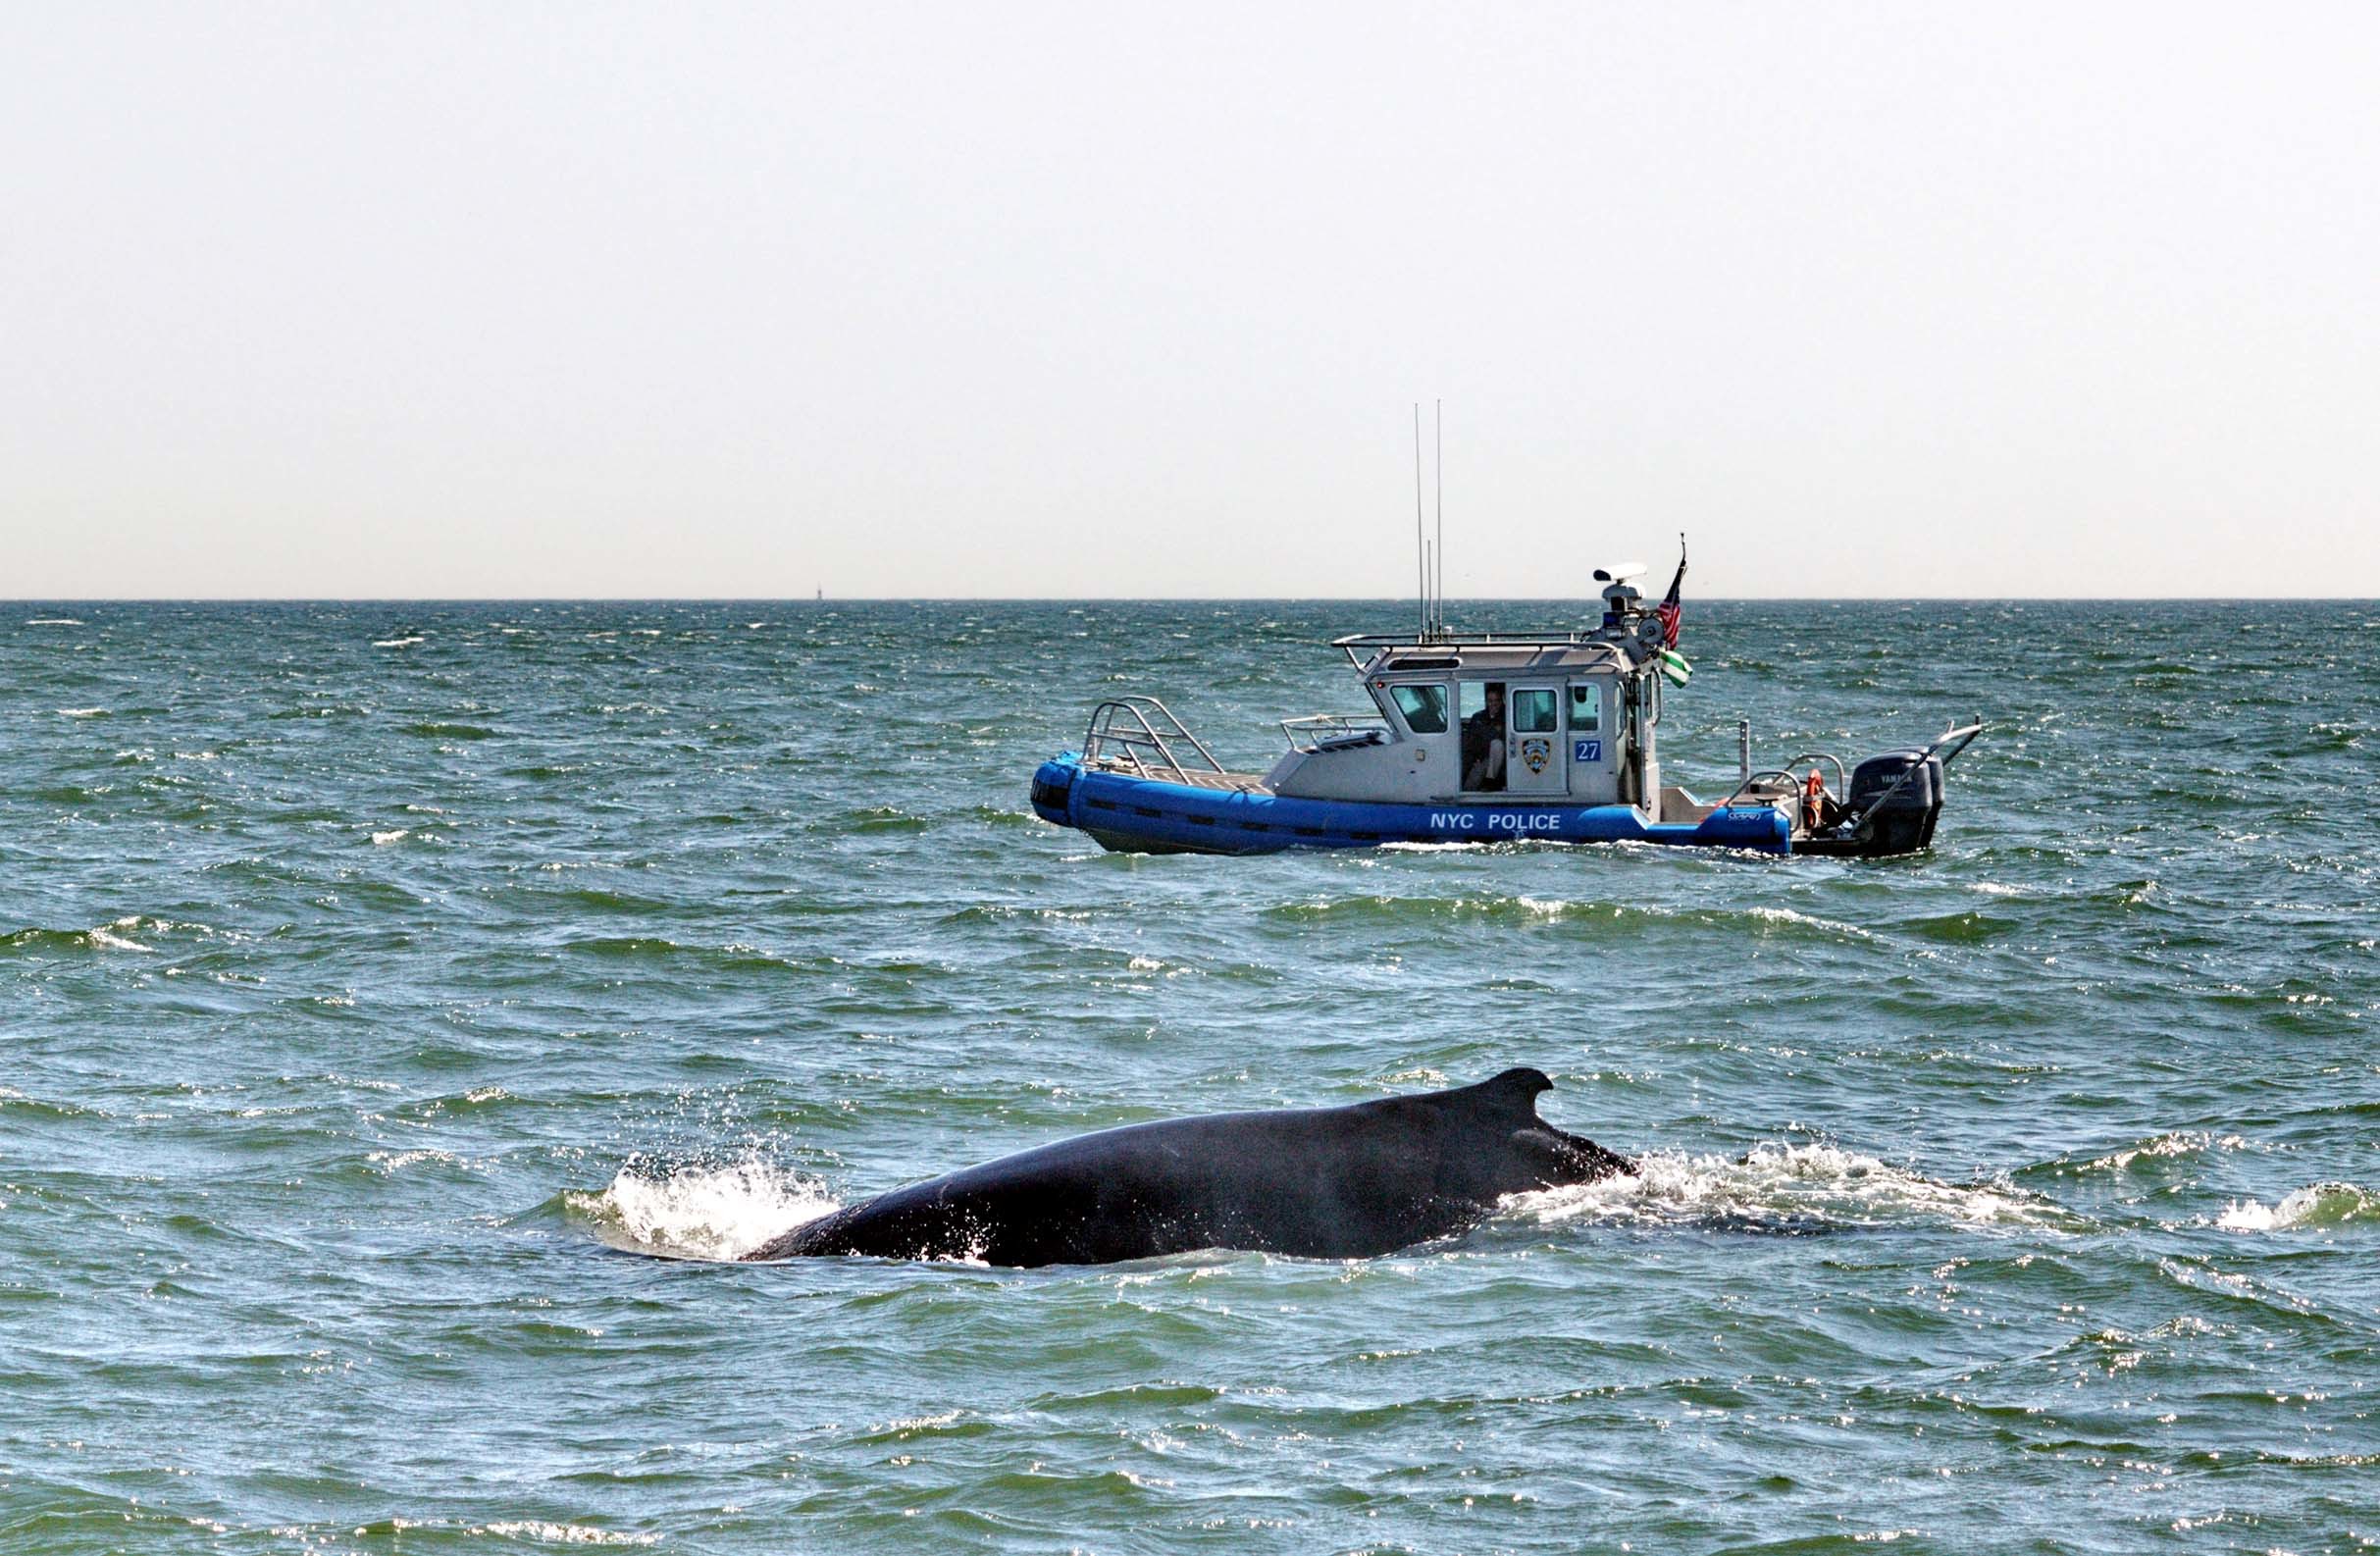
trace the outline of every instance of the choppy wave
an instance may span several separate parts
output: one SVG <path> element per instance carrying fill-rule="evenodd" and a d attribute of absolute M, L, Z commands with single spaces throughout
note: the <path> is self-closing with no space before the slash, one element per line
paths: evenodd
<path fill-rule="evenodd" d="M 399 726 L 402 733 L 429 738 L 471 741 L 484 741 L 496 738 L 496 731 L 484 725 L 457 721 L 421 720 Z"/>
<path fill-rule="evenodd" d="M 0 951 L 78 951 L 152 952 L 156 948 L 131 937 L 137 932 L 170 930 L 176 927 L 167 921 L 129 914 L 103 925 L 81 930 L 61 930 L 35 926 L 22 929 L 0 937 Z"/>
<path fill-rule="evenodd" d="M 1871 939 L 1872 932 L 1854 924 L 1810 914 L 1787 907 L 1756 904 L 1730 909 L 1679 908 L 1661 904 L 1493 894 L 1446 897 L 1369 895 L 1275 905 L 1263 909 L 1263 917 L 1301 924 L 1370 923 L 1385 927 L 1406 924 L 1422 927 L 1450 920 L 1631 930 L 1670 926 L 1732 929 L 1749 936 L 1807 934 L 1826 939 Z"/>
<path fill-rule="evenodd" d="M 2250 1142 L 2236 1133 L 2217 1134 L 2209 1129 L 2168 1131 L 2078 1162 L 2068 1158 L 2027 1171 L 2078 1176 L 2091 1174 L 2169 1176 L 2191 1170 L 2199 1160 L 2211 1154 L 2248 1149 Z"/>
<path fill-rule="evenodd" d="M 1953 945 L 1981 944 L 2008 934 L 2019 926 L 2014 918 L 1972 910 L 1924 916 L 1898 920 L 1893 927 L 1931 941 Z"/>
<path fill-rule="evenodd" d="M 2253 1200 L 2235 1201 L 2214 1219 L 2214 1224 L 2222 1229 L 2243 1232 L 2260 1232 L 2331 1227 L 2356 1223 L 2380 1223 L 2380 1196 L 2354 1183 L 2323 1181 L 2296 1189 L 2270 1207 Z"/>
<path fill-rule="evenodd" d="M 461 1169 L 482 1166 L 471 1163 L 457 1153 L 440 1149 L 424 1147 L 410 1150 L 381 1150 L 368 1153 L 365 1160 L 370 1169 L 383 1175 L 391 1175 L 425 1164 Z"/>
<path fill-rule="evenodd" d="M 474 1527 L 465 1532 L 476 1535 L 483 1534 L 551 1543 L 586 1545 L 650 1546 L 659 1543 L 659 1536 L 648 1532 L 615 1531 L 593 1526 L 535 1520 L 506 1520 Z"/>
<path fill-rule="evenodd" d="M 272 1532 L 303 1549 L 336 1549 L 353 1539 L 368 1549 L 428 1550 L 483 1546 L 491 1540 L 513 1544 L 613 1547 L 649 1547 L 661 1544 L 661 1536 L 650 1531 L 617 1530 L 594 1525 L 546 1519 L 514 1518 L 470 1524 L 433 1518 L 411 1518 L 399 1516 L 344 1527 L 283 1526 Z M 214 1533 L 230 1531 L 220 1523 L 205 1526 Z"/>
<path fill-rule="evenodd" d="M 910 814 L 894 806 L 876 806 L 854 812 L 846 823 L 853 832 L 862 834 L 921 831 L 932 825 L 928 819 Z"/>
<path fill-rule="evenodd" d="M 658 936 L 609 936 L 579 939 L 569 943 L 569 949 L 596 959 L 701 965 L 726 971 L 774 969 L 784 970 L 793 964 L 744 942 L 715 947 L 689 945 Z"/>

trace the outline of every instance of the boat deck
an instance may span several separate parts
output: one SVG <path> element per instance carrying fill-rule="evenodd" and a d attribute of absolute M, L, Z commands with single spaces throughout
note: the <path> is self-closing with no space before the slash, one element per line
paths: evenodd
<path fill-rule="evenodd" d="M 1155 780 L 1186 787 L 1229 793 L 1266 793 L 1261 775 L 1216 770 L 1209 771 L 1190 768 L 1153 771 L 1126 761 L 1101 761 L 1088 765 L 1085 770 Z"/>

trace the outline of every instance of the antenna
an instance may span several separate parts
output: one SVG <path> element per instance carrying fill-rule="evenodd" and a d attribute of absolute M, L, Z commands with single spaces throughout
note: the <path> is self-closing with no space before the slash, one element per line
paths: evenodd
<path fill-rule="evenodd" d="M 1443 521 L 1443 475 L 1442 460 L 1443 439 L 1443 402 L 1440 398 L 1435 401 L 1435 456 L 1437 526 L 1436 544 L 1437 595 L 1436 624 L 1440 634 L 1444 634 Z"/>
<path fill-rule="evenodd" d="M 1422 635 L 1426 638 L 1429 626 L 1429 572 L 1428 549 L 1423 530 L 1421 426 L 1418 400 L 1414 405 L 1414 428 L 1416 470 L 1417 556 L 1419 581 L 1418 607 L 1420 615 Z"/>

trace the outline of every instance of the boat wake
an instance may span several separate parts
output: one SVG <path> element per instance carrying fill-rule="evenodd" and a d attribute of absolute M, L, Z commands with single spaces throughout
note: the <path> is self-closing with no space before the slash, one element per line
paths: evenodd
<path fill-rule="evenodd" d="M 592 1223 L 605 1244 L 623 1251 L 673 1259 L 732 1262 L 794 1225 L 827 1215 L 840 1207 L 819 1182 L 755 1159 L 731 1164 L 685 1166 L 663 1171 L 636 1161 L 621 1168 L 600 1193 L 571 1192 L 563 1197 L 568 1211 Z"/>
<path fill-rule="evenodd" d="M 2000 1183 L 1952 1183 L 1892 1166 L 1875 1158 L 1826 1144 L 1763 1145 L 1737 1159 L 1656 1150 L 1640 1157 L 1638 1173 L 1512 1197 L 1507 1209 L 1526 1221 L 1546 1225 L 1577 1223 L 1684 1227 L 1785 1234 L 1805 1234 L 1897 1226 L 2015 1226 L 2077 1229 L 2082 1219 L 2051 1201 Z"/>

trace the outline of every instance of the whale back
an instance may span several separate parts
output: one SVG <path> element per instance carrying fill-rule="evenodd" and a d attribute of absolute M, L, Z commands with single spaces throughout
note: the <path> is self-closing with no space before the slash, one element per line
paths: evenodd
<path fill-rule="evenodd" d="M 1129 1125 L 1053 1143 L 904 1188 L 796 1228 L 749 1257 L 761 1260 L 832 1252 L 903 1258 L 962 1258 L 1009 1266 L 1109 1262 L 1219 1247 L 1317 1257 L 1366 1257 L 1450 1233 L 1479 1219 L 1503 1194 L 1580 1181 L 1629 1168 L 1626 1161 L 1542 1122 L 1534 1101 L 1552 1082 L 1537 1069 L 1516 1068 L 1471 1086 L 1327 1108 L 1244 1112 Z"/>

